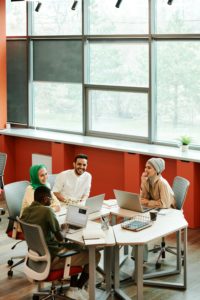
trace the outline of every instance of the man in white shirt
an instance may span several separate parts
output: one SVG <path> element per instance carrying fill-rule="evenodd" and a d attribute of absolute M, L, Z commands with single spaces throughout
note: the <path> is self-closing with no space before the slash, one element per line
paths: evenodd
<path fill-rule="evenodd" d="M 88 159 L 87 155 L 83 154 L 78 154 L 75 158 L 73 163 L 74 169 L 67 170 L 60 173 L 56 178 L 55 185 L 54 183 L 53 191 L 56 197 L 62 202 L 64 202 L 68 204 L 77 203 L 84 201 L 89 197 L 91 185 L 91 181 L 92 177 L 90 173 L 86 172 L 87 167 L 88 163 Z"/>

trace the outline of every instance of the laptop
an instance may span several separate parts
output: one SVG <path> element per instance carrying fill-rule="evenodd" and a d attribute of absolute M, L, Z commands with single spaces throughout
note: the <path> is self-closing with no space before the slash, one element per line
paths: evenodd
<path fill-rule="evenodd" d="M 67 232 L 68 233 L 74 233 L 86 227 L 88 219 L 88 208 L 86 207 L 75 205 L 68 205 L 67 211 L 66 214 L 66 224 L 68 225 Z"/>
<path fill-rule="evenodd" d="M 120 208 L 121 208 L 137 212 L 146 212 L 153 209 L 151 208 L 143 206 L 140 202 L 140 195 L 138 194 L 133 193 L 119 190 L 114 189 L 113 192 L 114 190 L 115 197 Z"/>
<path fill-rule="evenodd" d="M 85 206 L 87 206 L 89 211 L 89 215 L 90 213 L 99 212 L 101 210 L 105 196 L 105 194 L 99 194 L 101 195 L 94 196 L 87 199 L 85 203 Z"/>

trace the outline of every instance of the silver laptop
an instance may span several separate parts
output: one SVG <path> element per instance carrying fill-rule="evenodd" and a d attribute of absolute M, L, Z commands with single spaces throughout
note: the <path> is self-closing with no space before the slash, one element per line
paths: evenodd
<path fill-rule="evenodd" d="M 92 213 L 100 211 L 102 207 L 104 198 L 105 198 L 105 194 L 99 194 L 101 195 L 94 196 L 87 199 L 85 203 L 85 206 L 87 206 L 89 210 L 89 214 Z"/>
<path fill-rule="evenodd" d="M 68 226 L 67 233 L 74 233 L 79 230 L 84 229 L 82 228 L 86 227 L 88 219 L 88 208 L 86 207 L 75 205 L 68 205 L 68 206 L 66 214 L 66 223 Z"/>
<path fill-rule="evenodd" d="M 151 210 L 152 208 L 142 206 L 140 202 L 140 195 L 138 194 L 133 193 L 119 190 L 114 189 L 113 192 L 114 190 L 115 197 L 120 208 L 127 209 L 132 211 L 141 212 L 145 212 Z"/>

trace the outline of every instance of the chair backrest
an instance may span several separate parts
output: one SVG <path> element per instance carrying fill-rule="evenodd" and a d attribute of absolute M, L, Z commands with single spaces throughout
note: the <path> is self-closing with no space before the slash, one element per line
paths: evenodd
<path fill-rule="evenodd" d="M 5 198 L 8 211 L 9 217 L 15 218 L 20 215 L 21 207 L 22 206 L 22 202 L 25 192 L 26 188 L 30 183 L 27 181 L 17 181 L 19 182 L 14 182 L 6 185 L 4 186 Z"/>
<path fill-rule="evenodd" d="M 184 202 L 186 198 L 187 193 L 190 183 L 188 180 L 182 177 L 178 176 L 177 175 L 174 179 L 172 187 L 173 192 L 174 192 L 176 203 L 177 209 L 181 210 L 183 206 Z"/>
<path fill-rule="evenodd" d="M 50 185 L 51 189 L 53 188 L 57 174 L 48 174 L 48 181 Z"/>
<path fill-rule="evenodd" d="M 43 232 L 40 226 L 39 225 L 31 224 L 24 222 L 18 218 L 17 219 L 20 224 L 28 247 L 28 252 L 26 256 L 24 267 L 24 272 L 29 279 L 34 280 L 40 281 L 45 280 L 48 276 L 50 271 L 51 261 L 51 257 L 47 246 L 46 243 Z"/>
<path fill-rule="evenodd" d="M 7 158 L 7 154 L 5 153 L 0 153 L 0 188 L 3 188 L 4 186 L 4 179 L 3 181 L 4 172 L 6 164 Z"/>

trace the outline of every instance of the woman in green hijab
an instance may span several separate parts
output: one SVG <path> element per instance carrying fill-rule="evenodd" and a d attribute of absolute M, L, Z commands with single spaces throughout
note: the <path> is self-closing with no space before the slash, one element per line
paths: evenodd
<path fill-rule="evenodd" d="M 48 182 L 48 175 L 47 170 L 45 165 L 41 164 L 37 165 L 35 165 L 31 166 L 30 171 L 30 184 L 26 189 L 24 197 L 22 202 L 22 206 L 20 215 L 22 215 L 23 212 L 25 208 L 31 204 L 34 200 L 34 193 L 35 189 L 41 186 L 46 186 L 50 188 L 50 184 Z M 61 206 L 59 201 L 53 193 L 52 191 L 51 193 L 52 197 L 51 206 L 54 210 L 55 212 L 60 211 Z"/>

